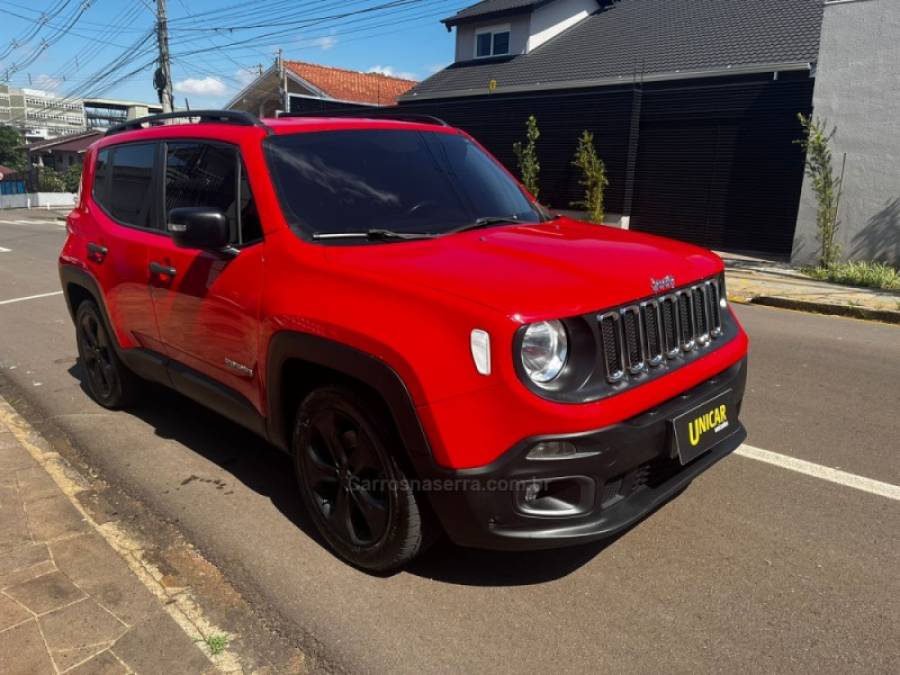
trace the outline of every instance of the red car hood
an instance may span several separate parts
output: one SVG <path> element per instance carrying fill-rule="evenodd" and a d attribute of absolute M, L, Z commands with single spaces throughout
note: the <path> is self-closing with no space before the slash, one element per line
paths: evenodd
<path fill-rule="evenodd" d="M 569 316 L 617 305 L 653 294 L 650 280 L 672 276 L 677 287 L 716 274 L 723 269 L 722 261 L 711 252 L 688 244 L 649 235 L 560 218 L 551 222 L 531 225 L 501 226 L 427 240 L 363 246 L 335 247 L 328 250 L 329 261 L 366 273 L 390 278 L 413 287 L 424 286 L 465 298 L 527 321 L 543 318 Z"/>

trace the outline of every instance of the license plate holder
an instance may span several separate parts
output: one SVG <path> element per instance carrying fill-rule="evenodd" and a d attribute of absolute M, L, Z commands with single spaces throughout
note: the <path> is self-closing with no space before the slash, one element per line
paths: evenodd
<path fill-rule="evenodd" d="M 672 437 L 680 464 L 685 465 L 702 455 L 727 436 L 736 428 L 737 422 L 731 396 L 732 390 L 728 389 L 680 414 L 670 420 L 673 431 Z"/>

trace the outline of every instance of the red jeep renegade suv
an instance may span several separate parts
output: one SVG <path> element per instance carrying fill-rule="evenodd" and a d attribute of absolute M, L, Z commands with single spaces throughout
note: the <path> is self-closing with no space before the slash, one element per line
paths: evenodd
<path fill-rule="evenodd" d="M 726 302 L 721 259 L 695 246 L 551 215 L 470 136 L 433 118 L 401 114 L 352 117 L 258 119 L 240 112 L 194 112 L 185 124 L 172 124 L 179 113 L 136 120 L 112 129 L 86 152 L 82 189 L 59 261 L 61 281 L 74 322 L 87 388 L 102 406 L 119 409 L 134 401 L 143 380 L 163 383 L 249 428 L 293 456 L 303 501 L 323 536 L 339 555 L 358 567 L 384 571 L 414 558 L 440 529 L 460 545 L 505 549 L 556 547 L 607 537 L 638 521 L 739 445 L 747 435 L 738 419 L 746 378 L 747 337 Z"/>

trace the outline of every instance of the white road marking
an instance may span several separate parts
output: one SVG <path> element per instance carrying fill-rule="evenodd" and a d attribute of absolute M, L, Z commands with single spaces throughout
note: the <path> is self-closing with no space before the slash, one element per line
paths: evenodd
<path fill-rule="evenodd" d="M 20 219 L 14 220 L 4 219 L 0 219 L 0 225 L 24 226 L 33 225 L 44 225 L 65 226 L 65 223 L 60 223 L 60 221 L 42 220 L 32 220 Z"/>
<path fill-rule="evenodd" d="M 11 249 L 10 249 L 0 246 L 0 253 L 4 253 L 11 252 Z"/>
<path fill-rule="evenodd" d="M 61 295 L 63 294 L 63 291 L 56 291 L 52 292 L 16 298 L 5 300 L 0 301 L 0 305 L 4 305 L 9 304 L 16 303 L 29 300 Z"/>
<path fill-rule="evenodd" d="M 900 502 L 900 486 L 879 481 L 836 469 L 744 444 L 736 450 L 735 454 L 773 465 L 830 482 L 891 499 Z"/>

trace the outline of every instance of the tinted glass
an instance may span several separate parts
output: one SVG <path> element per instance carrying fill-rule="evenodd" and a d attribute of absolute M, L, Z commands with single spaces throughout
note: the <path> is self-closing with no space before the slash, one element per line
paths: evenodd
<path fill-rule="evenodd" d="M 509 46 L 510 32 L 494 33 L 493 40 L 493 54 L 497 55 L 508 54 L 509 52 Z"/>
<path fill-rule="evenodd" d="M 491 51 L 492 37 L 491 33 L 482 33 L 476 36 L 476 53 L 478 57 L 491 55 Z"/>
<path fill-rule="evenodd" d="M 153 203 L 152 177 L 156 148 L 155 144 L 129 144 L 115 147 L 112 156 L 112 178 L 107 209 L 114 218 L 124 224 L 141 227 L 150 227 Z"/>
<path fill-rule="evenodd" d="M 247 177 L 246 170 L 243 164 L 241 164 L 240 197 L 240 244 L 246 244 L 261 240 L 263 238 L 262 227 Z"/>
<path fill-rule="evenodd" d="M 206 207 L 218 209 L 225 213 L 232 227 L 232 234 L 236 232 L 237 157 L 233 149 L 225 146 L 191 142 L 167 143 L 165 181 L 165 214 L 173 209 L 187 207 Z"/>
<path fill-rule="evenodd" d="M 524 221 L 537 222 L 542 218 L 514 180 L 491 158 L 464 136 L 453 133 L 366 129 L 334 131 L 276 136 L 266 140 L 266 151 L 285 216 L 292 224 L 308 232 L 332 233 L 380 228 L 408 232 L 443 233 L 488 216 L 511 216 Z"/>
<path fill-rule="evenodd" d="M 108 208 L 108 185 L 109 163 L 110 152 L 107 148 L 98 153 L 95 163 L 92 194 L 95 200 L 104 208 Z"/>
<path fill-rule="evenodd" d="M 233 242 L 246 243 L 260 239 L 262 234 L 258 217 L 246 177 L 238 174 L 238 155 L 236 149 L 224 145 L 194 142 L 172 142 L 167 144 L 166 157 L 165 202 L 166 213 L 175 208 L 188 207 L 207 207 L 221 210 L 229 220 Z M 240 182 L 240 199 L 236 198 Z"/>

